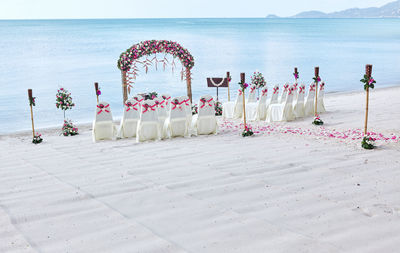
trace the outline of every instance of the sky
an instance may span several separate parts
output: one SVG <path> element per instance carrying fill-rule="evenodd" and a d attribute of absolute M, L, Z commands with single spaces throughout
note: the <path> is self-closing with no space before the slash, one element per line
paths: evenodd
<path fill-rule="evenodd" d="M 127 0 L 0 0 L 0 19 L 54 19 L 105 18 L 203 18 L 219 17 L 221 18 L 230 17 L 264 17 L 270 14 L 275 14 L 279 16 L 291 16 L 303 11 L 316 10 L 326 12 L 338 11 L 351 8 L 379 7 L 394 0 L 239 0 Z"/>

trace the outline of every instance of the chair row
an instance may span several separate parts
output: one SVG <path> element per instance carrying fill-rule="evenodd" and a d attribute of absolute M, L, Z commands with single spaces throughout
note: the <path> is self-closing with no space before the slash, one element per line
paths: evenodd
<path fill-rule="evenodd" d="M 312 82 L 309 87 L 309 91 L 307 97 L 305 95 L 305 84 L 300 85 L 296 84 L 291 86 L 288 84 L 284 84 L 282 93 L 279 97 L 279 86 L 275 85 L 273 88 L 273 92 L 269 99 L 267 99 L 268 93 L 267 87 L 262 87 L 260 97 L 257 101 L 255 97 L 255 89 L 250 87 L 249 95 L 245 102 L 246 104 L 246 119 L 255 121 L 256 120 L 261 121 L 266 120 L 267 122 L 280 121 L 288 121 L 314 114 L 315 107 L 314 106 L 315 100 L 316 84 Z M 231 102 L 223 103 L 223 117 L 228 118 L 239 118 L 243 117 L 243 95 L 241 90 L 238 90 L 238 95 L 235 102 Z M 318 113 L 325 112 L 325 107 L 323 99 L 324 95 L 325 84 L 323 81 L 319 86 L 318 90 L 317 109 Z"/>
<path fill-rule="evenodd" d="M 191 104 L 187 96 L 172 98 L 168 95 L 164 95 L 160 98 L 156 98 L 153 100 L 146 100 L 135 97 L 129 99 L 125 102 L 123 116 L 120 123 L 118 131 L 114 124 L 109 103 L 102 102 L 97 105 L 95 119 L 93 123 L 93 141 L 108 139 L 121 138 L 136 138 L 137 142 L 152 140 L 158 140 L 180 136 L 189 137 L 192 135 L 216 134 L 218 128 L 214 108 L 214 99 L 210 96 L 201 96 L 199 103 L 199 114 L 192 117 Z"/>

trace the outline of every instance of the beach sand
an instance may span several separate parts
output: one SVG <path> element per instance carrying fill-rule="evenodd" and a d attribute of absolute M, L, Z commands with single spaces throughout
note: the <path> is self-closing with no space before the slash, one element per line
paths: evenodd
<path fill-rule="evenodd" d="M 325 102 L 328 112 L 320 115 L 325 122 L 324 128 L 313 126 L 311 117 L 286 123 L 250 123 L 257 133 L 255 137 L 241 138 L 240 133 L 240 121 L 220 121 L 220 135 L 203 136 L 137 144 L 133 139 L 93 143 L 89 125 L 82 125 L 78 136 L 69 137 L 59 136 L 60 129 L 40 129 L 45 141 L 38 145 L 32 145 L 30 132 L 0 136 L 0 252 L 209 252 L 397 252 L 400 247 L 400 174 L 400 86 L 371 90 L 369 129 L 379 138 L 376 150 L 365 150 L 360 147 L 361 129 L 364 124 L 365 92 L 326 94 Z"/>

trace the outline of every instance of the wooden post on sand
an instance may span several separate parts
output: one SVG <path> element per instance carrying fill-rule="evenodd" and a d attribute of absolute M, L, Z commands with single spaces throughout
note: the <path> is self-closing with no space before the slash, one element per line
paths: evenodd
<path fill-rule="evenodd" d="M 228 103 L 230 100 L 230 86 L 229 88 L 230 83 L 229 80 L 230 76 L 230 72 L 227 72 L 226 76 L 228 84 Z"/>
<path fill-rule="evenodd" d="M 31 117 L 32 129 L 32 133 L 34 139 L 35 136 L 34 122 L 33 115 L 33 111 L 31 102 L 33 98 L 32 93 L 32 89 L 28 89 L 28 95 L 30 107 Z"/>
<path fill-rule="evenodd" d="M 245 102 L 245 89 L 243 89 L 243 110 L 244 126 L 246 130 L 246 117 Z M 244 84 L 245 82 L 245 73 L 241 73 L 240 76 L 241 83 Z"/>
<path fill-rule="evenodd" d="M 318 80 L 316 80 L 315 96 L 315 117 L 317 117 L 318 113 L 317 109 L 318 93 Z M 315 77 L 318 78 L 319 76 L 319 67 L 315 67 Z"/>
<path fill-rule="evenodd" d="M 123 100 L 123 104 L 124 106 L 125 102 L 128 98 L 128 94 L 127 85 L 128 87 L 127 80 L 127 72 L 123 71 L 121 71 L 122 84 Z"/>
<path fill-rule="evenodd" d="M 296 66 L 294 69 L 294 73 L 297 74 L 298 73 L 298 69 Z M 296 74 L 295 76 L 295 81 L 296 85 L 298 83 L 298 79 Z"/>
<path fill-rule="evenodd" d="M 99 87 L 98 89 L 98 84 L 96 81 L 94 84 L 95 88 L 95 92 L 97 100 L 97 105 L 99 102 L 99 98 L 98 91 Z"/>
<path fill-rule="evenodd" d="M 367 129 L 368 119 L 369 101 L 369 86 L 367 86 L 366 91 L 366 109 L 365 120 L 364 135 L 367 135 Z M 369 80 L 371 78 L 372 72 L 372 65 L 368 64 L 366 66 L 366 74 Z"/>
<path fill-rule="evenodd" d="M 189 68 L 186 68 L 186 75 L 187 91 L 187 96 L 189 97 L 191 104 L 192 102 L 192 98 L 191 83 L 191 73 Z"/>

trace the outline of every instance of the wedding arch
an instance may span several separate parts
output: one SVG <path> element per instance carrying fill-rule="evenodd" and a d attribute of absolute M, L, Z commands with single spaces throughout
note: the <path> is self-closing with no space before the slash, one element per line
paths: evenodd
<path fill-rule="evenodd" d="M 163 69 L 165 70 L 166 66 L 170 65 L 173 72 L 175 67 L 175 59 L 178 58 L 182 64 L 181 77 L 181 81 L 186 80 L 187 86 L 187 94 L 192 102 L 191 81 L 191 70 L 194 65 L 194 59 L 188 50 L 182 47 L 179 43 L 166 40 L 147 40 L 134 45 L 121 54 L 118 63 L 118 67 L 121 71 L 123 95 L 123 102 L 125 102 L 135 81 L 139 71 L 139 67 L 144 67 L 146 74 L 150 66 L 154 65 L 157 70 L 159 62 L 163 65 Z M 165 55 L 161 60 L 157 58 L 157 53 Z M 168 61 L 167 54 L 172 55 L 173 59 Z M 150 59 L 148 57 L 154 54 L 154 57 Z M 143 57 L 147 57 L 143 60 L 138 60 Z"/>

